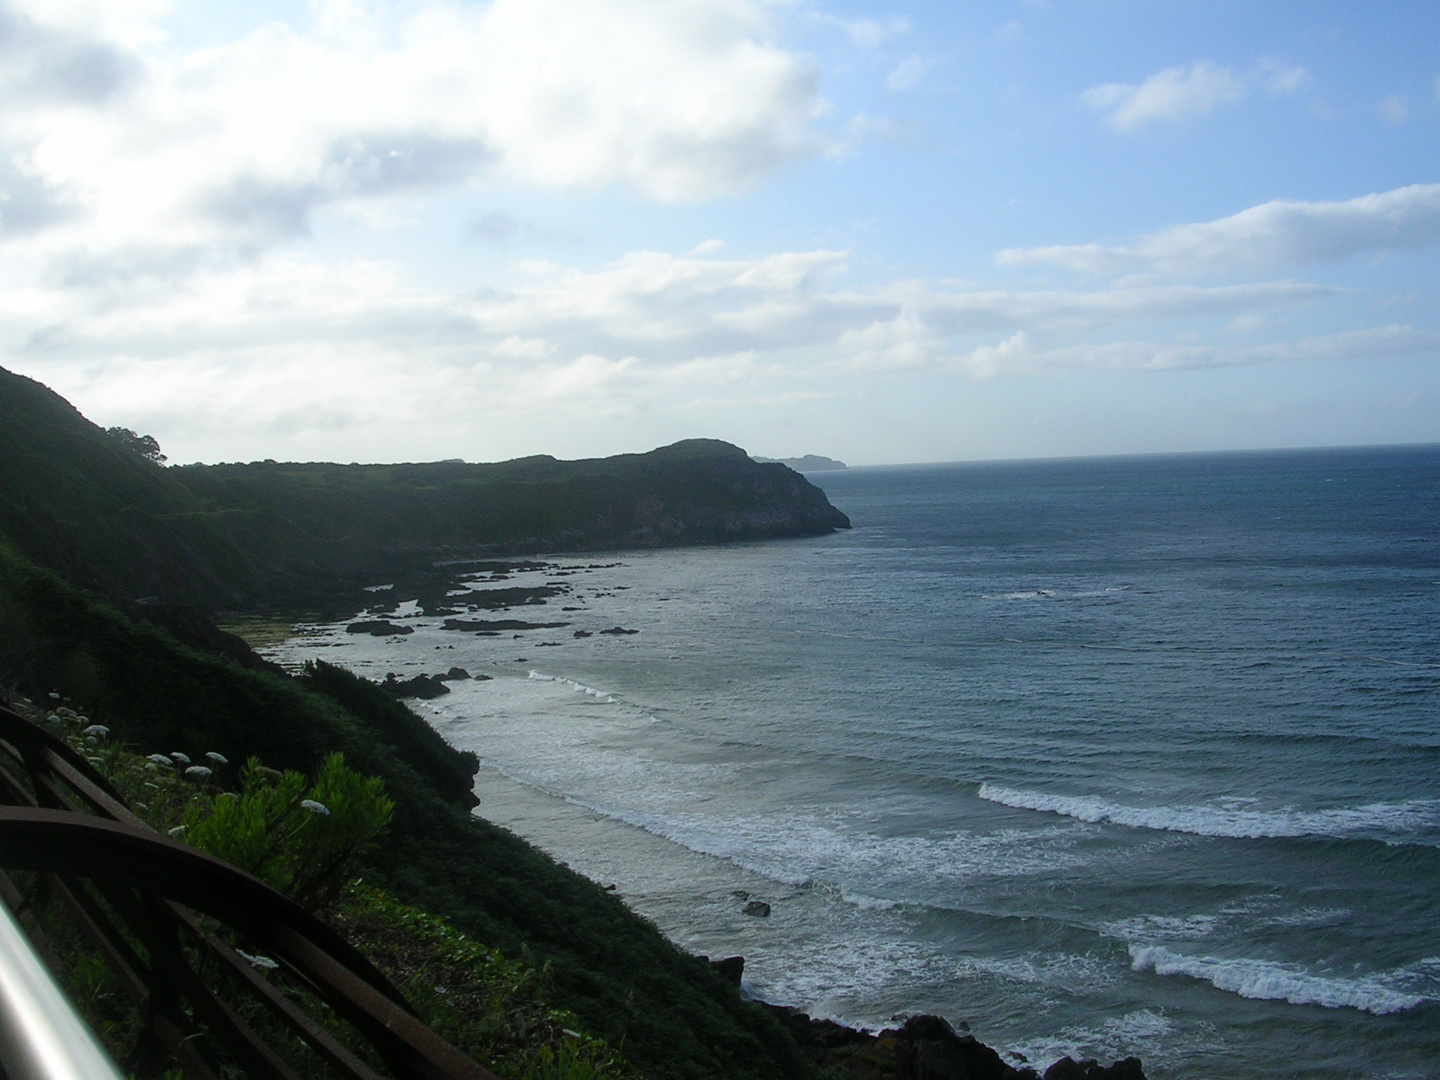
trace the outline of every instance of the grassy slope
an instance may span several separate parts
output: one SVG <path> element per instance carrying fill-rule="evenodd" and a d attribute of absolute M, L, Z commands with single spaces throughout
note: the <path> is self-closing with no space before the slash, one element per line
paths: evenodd
<path fill-rule="evenodd" d="M 36 695 L 56 689 L 144 751 L 222 752 L 234 758 L 256 752 L 270 765 L 310 770 L 328 752 L 339 748 L 357 770 L 382 776 L 397 805 L 391 840 L 372 859 L 369 873 L 407 900 L 449 917 L 478 938 L 515 951 L 525 947 L 554 966 L 554 1003 L 577 1013 L 591 1030 L 619 1046 L 634 1064 L 652 1077 L 797 1077 L 803 1070 L 792 1041 L 765 1012 L 745 1002 L 703 963 L 682 953 L 611 895 L 513 836 L 467 813 L 469 761 L 372 685 L 330 669 L 307 679 L 286 680 L 188 650 L 149 624 L 135 624 L 0 544 L 0 675 Z"/>

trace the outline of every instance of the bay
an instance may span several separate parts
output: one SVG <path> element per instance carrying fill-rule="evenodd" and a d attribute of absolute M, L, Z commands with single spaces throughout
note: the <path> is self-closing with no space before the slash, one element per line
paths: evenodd
<path fill-rule="evenodd" d="M 278 651 L 288 664 L 319 656 L 376 678 L 464 667 L 491 680 L 451 683 L 451 695 L 415 707 L 452 742 L 481 755 L 480 811 L 618 891 L 683 946 L 710 955 L 744 954 L 747 992 L 872 1029 L 919 1010 L 967 1021 L 981 1040 L 1042 1067 L 1057 1057 L 1142 1057 L 1151 1077 L 1440 1077 L 1440 457 L 1425 447 L 863 469 L 812 475 L 856 528 L 817 540 L 561 558 L 503 584 L 564 584 L 566 595 L 510 614 L 570 626 L 489 637 L 442 629 L 443 616 L 405 604 L 391 614 L 416 629 L 405 638 L 358 639 L 339 625 L 309 627 Z M 751 899 L 770 905 L 768 918 L 743 913 Z"/>

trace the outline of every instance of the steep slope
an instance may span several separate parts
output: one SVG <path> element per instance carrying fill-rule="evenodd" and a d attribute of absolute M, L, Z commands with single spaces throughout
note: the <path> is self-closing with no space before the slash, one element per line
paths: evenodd
<path fill-rule="evenodd" d="M 654 1080 L 798 1078 L 805 1072 L 796 1047 L 778 1023 L 698 959 L 682 952 L 613 895 L 509 833 L 470 814 L 474 756 L 451 749 L 430 727 L 371 683 L 323 665 L 289 680 L 182 647 L 156 626 L 132 621 L 49 572 L 29 564 L 0 545 L 0 683 L 42 700 L 52 691 L 140 751 L 221 752 L 235 765 L 254 753 L 270 766 L 312 771 L 325 755 L 339 749 L 354 769 L 383 777 L 396 806 L 389 839 L 369 860 L 364 876 L 516 956 L 525 949 L 551 968 L 554 1004 L 568 1008 Z"/>
<path fill-rule="evenodd" d="M 235 606 L 255 585 L 259 568 L 229 533 L 220 514 L 205 506 L 181 481 L 175 471 L 154 464 L 105 433 L 44 385 L 0 368 L 0 531 L 30 558 L 88 586 L 107 586 L 131 597 L 162 596 L 216 607 Z"/>
<path fill-rule="evenodd" d="M 437 561 L 496 554 L 666 546 L 817 535 L 850 525 L 818 489 L 785 465 L 755 463 L 738 447 L 715 440 L 689 440 L 647 453 L 567 462 L 544 456 L 493 464 L 441 463 L 381 465 L 263 463 L 161 469 L 90 423 L 65 401 L 34 381 L 0 370 L 0 530 L 28 557 L 88 584 L 105 583 L 131 597 L 149 596 L 216 609 L 272 604 L 323 604 L 388 576 L 422 574 Z"/>

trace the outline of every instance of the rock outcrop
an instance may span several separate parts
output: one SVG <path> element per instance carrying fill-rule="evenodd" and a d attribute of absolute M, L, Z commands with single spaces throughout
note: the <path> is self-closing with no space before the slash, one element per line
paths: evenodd
<path fill-rule="evenodd" d="M 1008 1064 L 999 1053 L 963 1030 L 959 1033 L 943 1018 L 932 1015 L 912 1016 L 899 1027 L 872 1034 L 784 1007 L 765 1004 L 766 1008 L 781 1021 L 820 1074 L 852 1080 L 1042 1080 L 1036 1069 Z M 1146 1080 L 1139 1058 L 1130 1057 L 1105 1068 L 1092 1061 L 1076 1062 L 1066 1056 L 1049 1067 L 1043 1075 L 1043 1080 Z"/>

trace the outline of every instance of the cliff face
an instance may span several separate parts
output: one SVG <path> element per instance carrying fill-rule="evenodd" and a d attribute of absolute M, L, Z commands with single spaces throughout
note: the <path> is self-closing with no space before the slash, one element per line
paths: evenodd
<path fill-rule="evenodd" d="M 435 562 L 483 555 L 666 546 L 819 535 L 850 524 L 820 490 L 784 465 L 753 463 L 740 448 L 716 440 L 688 440 L 644 454 L 565 462 L 542 456 L 495 464 L 440 463 L 383 465 L 264 463 L 162 469 L 114 439 L 41 384 L 0 369 L 0 532 L 28 557 L 89 585 L 103 584 L 131 597 L 149 596 L 216 609 L 263 603 L 310 602 L 394 575 L 414 574 Z"/>

